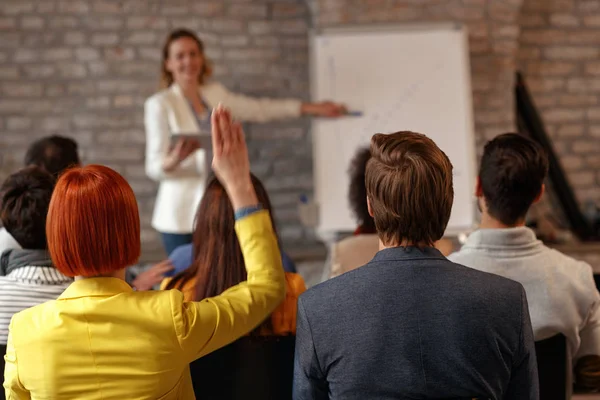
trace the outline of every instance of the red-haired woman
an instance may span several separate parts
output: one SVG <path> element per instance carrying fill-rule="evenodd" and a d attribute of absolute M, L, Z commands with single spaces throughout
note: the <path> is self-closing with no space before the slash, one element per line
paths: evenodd
<path fill-rule="evenodd" d="M 176 247 L 192 242 L 193 216 L 203 194 L 208 174 L 204 153 L 197 139 L 179 139 L 173 144 L 171 134 L 210 132 L 210 110 L 220 103 L 229 108 L 236 119 L 251 122 L 265 122 L 279 119 L 294 118 L 304 115 L 335 117 L 345 113 L 345 107 L 331 102 L 306 103 L 293 99 L 257 99 L 230 92 L 221 84 L 215 81 L 209 81 L 212 69 L 204 53 L 204 45 L 192 31 L 181 29 L 169 33 L 162 52 L 162 90 L 148 99 L 145 106 L 146 148 L 146 173 L 152 179 L 160 183 L 151 225 L 161 233 L 163 243 L 169 255 Z"/>
<path fill-rule="evenodd" d="M 248 280 L 215 297 L 198 302 L 185 302 L 181 291 L 134 292 L 124 281 L 125 267 L 135 262 L 140 255 L 140 226 L 137 205 L 132 189 L 120 175 L 107 167 L 93 166 L 71 169 L 60 178 L 53 194 L 47 219 L 48 249 L 58 270 L 76 279 L 59 298 L 16 314 L 9 329 L 4 386 L 8 399 L 41 398 L 122 399 L 193 399 L 194 395 L 188 367 L 189 363 L 233 341 L 258 325 L 285 297 L 285 282 L 277 241 L 268 212 L 259 205 L 250 177 L 247 150 L 239 122 L 232 124 L 228 112 L 218 108 L 212 116 L 214 158 L 213 169 L 225 188 L 236 214 L 236 230 L 246 264 Z"/>

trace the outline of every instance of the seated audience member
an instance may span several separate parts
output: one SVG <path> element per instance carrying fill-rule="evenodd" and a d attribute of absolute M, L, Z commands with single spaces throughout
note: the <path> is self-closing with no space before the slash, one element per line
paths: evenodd
<path fill-rule="evenodd" d="M 69 168 L 81 165 L 77 144 L 73 139 L 55 135 L 42 138 L 31 144 L 26 153 L 24 161 L 24 166 L 36 166 L 46 171 L 56 178 Z M 129 270 L 127 272 L 127 282 L 131 282 L 132 286 L 137 290 L 148 290 L 161 282 L 164 278 L 165 274 L 173 269 L 172 265 L 167 259 L 159 263 L 136 275 Z M 4 227 L 0 227 L 0 256 L 6 249 L 20 249 L 21 247 Z"/>
<path fill-rule="evenodd" d="M 168 257 L 174 269 L 165 275 L 167 276 L 174 276 L 182 272 L 192 266 L 193 260 L 193 253 L 194 243 L 178 246 Z M 270 201 L 262 184 L 253 174 L 252 179 L 260 201 L 264 205 L 266 209 L 273 213 Z M 283 267 L 285 272 L 296 273 L 296 268 L 293 262 L 285 252 L 281 251 Z M 196 237 L 204 239 L 206 235 L 199 232 L 199 229 L 206 229 L 206 232 L 210 232 L 208 226 L 202 228 L 197 221 L 205 216 L 199 213 L 200 205 L 195 219 L 196 223 Z M 188 281 L 189 278 L 179 277 L 177 285 L 179 289 L 182 285 L 181 281 L 191 282 L 188 284 L 193 285 L 193 281 Z M 217 179 L 210 182 L 218 186 L 215 190 L 223 190 Z M 195 276 L 195 273 L 190 273 L 185 276 L 190 277 Z M 225 199 L 224 198 L 212 199 L 213 202 Z M 235 236 L 233 230 L 226 234 Z M 163 286 L 167 285 L 168 280 L 164 280 Z M 176 282 L 169 283 L 170 286 Z"/>
<path fill-rule="evenodd" d="M 381 249 L 367 265 L 315 286 L 300 296 L 298 307 L 294 399 L 388 399 L 411 398 L 538 399 L 538 382 L 535 352 L 525 293 L 521 284 L 492 274 L 485 273 L 450 262 L 433 245 L 443 234 L 450 216 L 453 199 L 452 166 L 446 155 L 426 136 L 411 132 L 399 132 L 388 135 L 376 134 L 371 141 L 371 158 L 367 164 L 366 185 L 370 213 L 374 218 Z"/>
<path fill-rule="evenodd" d="M 290 398 L 293 376 L 293 337 L 296 332 L 297 301 L 300 294 L 306 290 L 303 279 L 296 273 L 286 273 L 286 298 L 270 316 L 253 330 L 250 335 L 231 344 L 190 365 L 194 387 L 197 398 L 227 400 L 254 398 L 279 400 Z M 186 301 L 198 301 L 218 295 L 247 279 L 244 258 L 234 228 L 234 211 L 229 201 L 224 186 L 216 179 L 212 179 L 208 183 L 196 213 L 193 240 L 194 261 L 190 267 L 174 277 L 163 282 L 162 288 L 182 290 Z M 269 198 L 263 184 L 252 174 L 252 182 L 259 201 L 267 211 L 272 212 Z M 282 336 L 291 336 L 286 340 L 277 340 Z"/>
<path fill-rule="evenodd" d="M 166 289 L 178 289 L 182 291 L 186 301 L 198 301 L 218 295 L 233 286 L 247 279 L 243 255 L 234 228 L 234 211 L 223 186 L 217 179 L 213 178 L 208 184 L 196 214 L 193 241 L 195 257 L 191 267 L 181 272 L 173 278 L 166 279 L 160 287 Z M 295 334 L 297 300 L 299 295 L 306 290 L 302 277 L 295 273 L 286 273 L 286 298 L 272 314 L 271 318 L 255 329 L 255 333 L 263 335 L 282 335 Z M 260 204 L 272 215 L 270 200 L 264 186 L 255 176 L 251 175 L 252 183 Z M 223 265 L 227 265 L 227 271 L 223 270 Z M 276 232 L 274 223 L 272 228 Z"/>
<path fill-rule="evenodd" d="M 365 174 L 366 165 L 370 158 L 370 149 L 366 147 L 358 150 L 351 162 L 348 172 L 350 181 L 348 200 L 354 216 L 357 221 L 358 225 L 353 235 L 331 245 L 329 256 L 329 270 L 323 278 L 334 277 L 359 267 L 368 263 L 379 250 L 379 242 L 373 218 L 369 214 L 366 197 Z"/>
<path fill-rule="evenodd" d="M 48 253 L 45 226 L 48 209 L 55 181 L 51 175 L 39 168 L 32 166 L 23 169 L 9 176 L 0 188 L 0 220 L 19 244 L 19 248 L 6 250 L 0 257 L 0 268 L 2 272 L 0 279 L 0 315 L 0 344 L 7 344 L 8 327 L 13 314 L 49 300 L 54 300 L 72 283 L 72 278 L 66 276 L 56 270 Z"/>
<path fill-rule="evenodd" d="M 237 216 L 236 229 L 246 268 L 247 280 L 219 295 L 200 302 L 186 302 L 179 290 L 136 292 L 124 281 L 126 266 L 135 263 L 140 253 L 140 220 L 134 193 L 122 176 L 107 167 L 93 165 L 69 170 L 59 178 L 51 200 L 46 225 L 49 251 L 57 269 L 75 280 L 56 301 L 47 302 L 14 315 L 9 329 L 4 386 L 9 399 L 23 398 L 190 399 L 194 398 L 188 364 L 244 335 L 263 321 L 285 297 L 285 281 L 277 241 L 268 212 L 261 208 L 251 182 L 247 149 L 240 124 L 231 122 L 230 113 L 220 107 L 212 112 L 213 169 L 225 188 Z M 227 258 L 219 261 L 220 270 L 227 270 Z"/>
<path fill-rule="evenodd" d="M 26 153 L 24 161 L 24 166 L 37 166 L 44 170 L 56 178 L 69 167 L 80 165 L 80 159 L 78 154 L 77 143 L 72 139 L 55 135 L 42 138 L 31 144 Z M 7 249 L 20 248 L 19 243 L 6 231 L 5 227 L 0 227 L 0 255 Z"/>
<path fill-rule="evenodd" d="M 323 278 L 327 279 L 337 276 L 366 264 L 372 259 L 379 250 L 379 240 L 374 221 L 368 210 L 365 180 L 366 165 L 370 158 L 370 150 L 367 146 L 359 149 L 352 160 L 348 171 L 350 180 L 348 199 L 353 213 L 358 225 L 353 235 L 333 244 L 330 249 L 328 267 Z M 452 244 L 448 239 L 441 239 L 433 245 L 445 255 L 451 254 Z"/>
<path fill-rule="evenodd" d="M 40 167 L 52 175 L 56 178 L 69 168 L 81 165 L 77 143 L 71 138 L 55 135 L 46 137 L 40 139 L 31 144 L 26 153 L 24 163 L 26 166 L 33 165 Z"/>
<path fill-rule="evenodd" d="M 548 169 L 547 155 L 539 144 L 518 134 L 505 134 L 497 137 L 486 144 L 481 161 L 476 189 L 476 194 L 482 214 L 480 228 L 472 233 L 460 251 L 449 256 L 452 261 L 483 271 L 509 278 L 522 284 L 526 290 L 535 341 L 542 340 L 561 333 L 566 337 L 574 366 L 581 357 L 591 355 L 600 356 L 600 296 L 596 288 L 591 267 L 587 264 L 576 260 L 546 246 L 537 239 L 533 231 L 525 226 L 525 219 L 528 209 L 541 198 Z"/>

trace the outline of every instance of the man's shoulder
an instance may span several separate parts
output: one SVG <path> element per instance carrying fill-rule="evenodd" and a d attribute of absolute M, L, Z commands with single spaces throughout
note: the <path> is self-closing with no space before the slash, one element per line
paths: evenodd
<path fill-rule="evenodd" d="M 461 263 L 459 258 L 453 257 L 452 259 L 448 259 L 448 261 L 461 276 L 463 283 L 486 288 L 490 290 L 516 290 L 520 291 L 522 287 L 520 283 L 508 278 L 489 272 L 473 268 L 465 265 Z"/>
<path fill-rule="evenodd" d="M 366 271 L 368 264 L 360 268 L 348 272 L 320 283 L 310 288 L 299 297 L 303 304 L 310 304 L 315 303 L 322 304 L 326 301 L 323 299 L 333 299 L 339 296 L 343 296 L 347 293 L 352 292 L 356 283 L 361 281 L 360 275 L 372 273 L 371 271 Z"/>

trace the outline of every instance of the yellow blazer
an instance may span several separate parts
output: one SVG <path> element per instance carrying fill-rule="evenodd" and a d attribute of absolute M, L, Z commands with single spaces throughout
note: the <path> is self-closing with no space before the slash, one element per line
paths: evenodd
<path fill-rule="evenodd" d="M 297 304 L 299 296 L 307 290 L 303 278 L 298 274 L 285 272 L 286 288 L 286 297 L 277 307 L 270 316 L 272 325 L 272 330 L 268 331 L 265 329 L 260 332 L 263 335 L 275 335 L 279 336 L 292 335 L 296 335 Z M 189 279 L 180 289 L 184 295 L 185 301 L 192 301 L 196 295 L 196 279 Z M 161 289 L 165 288 L 172 278 L 165 278 L 161 284 Z"/>
<path fill-rule="evenodd" d="M 114 278 L 94 278 L 77 280 L 57 299 L 15 314 L 9 327 L 4 385 L 7 399 L 84 399 L 88 400 L 159 399 L 195 399 L 188 364 L 192 361 L 228 344 L 251 330 L 267 317 L 285 296 L 285 282 L 280 253 L 268 213 L 262 210 L 236 222 L 236 229 L 248 270 L 248 280 L 231 288 L 219 296 L 198 302 L 185 302 L 183 294 L 177 290 L 148 292 L 136 292 L 122 280 Z"/>

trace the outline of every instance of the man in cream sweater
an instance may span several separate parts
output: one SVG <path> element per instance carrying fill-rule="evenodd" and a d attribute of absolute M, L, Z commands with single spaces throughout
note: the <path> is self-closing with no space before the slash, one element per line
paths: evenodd
<path fill-rule="evenodd" d="M 539 200 L 544 191 L 544 182 L 548 169 L 548 159 L 542 147 L 528 138 L 515 134 L 505 134 L 497 137 L 486 144 L 482 158 L 477 182 L 476 193 L 482 214 L 480 229 L 472 233 L 460 251 L 449 256 L 451 261 L 480 270 L 506 277 L 521 283 L 526 292 L 535 340 L 539 341 L 561 333 L 566 337 L 573 365 L 582 357 L 588 355 L 600 355 L 600 297 L 594 283 L 592 270 L 590 266 L 543 245 L 531 229 L 525 227 L 525 217 L 530 206 Z"/>

